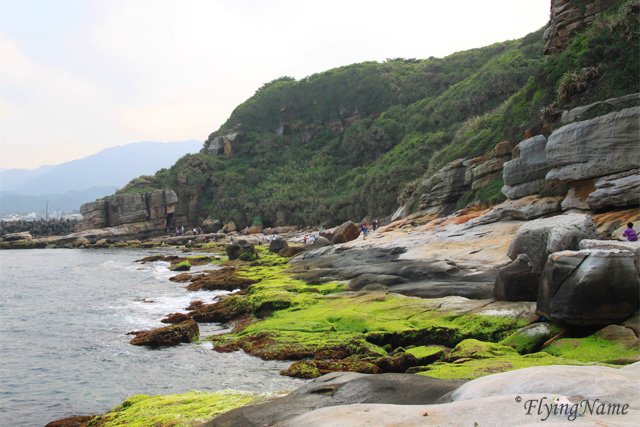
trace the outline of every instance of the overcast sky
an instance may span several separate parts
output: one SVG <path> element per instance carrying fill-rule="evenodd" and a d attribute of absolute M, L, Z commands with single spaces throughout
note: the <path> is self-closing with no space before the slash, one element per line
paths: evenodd
<path fill-rule="evenodd" d="M 56 164 L 90 155 L 106 147 L 146 140 L 159 141 L 204 140 L 227 119 L 234 107 L 252 95 L 264 83 L 285 75 L 299 78 L 335 67 L 363 61 L 400 57 L 413 58 L 441 57 L 455 52 L 523 36 L 544 26 L 548 21 L 550 0 L 385 0 L 0 0 L 0 168 L 31 168 L 46 164 Z"/>

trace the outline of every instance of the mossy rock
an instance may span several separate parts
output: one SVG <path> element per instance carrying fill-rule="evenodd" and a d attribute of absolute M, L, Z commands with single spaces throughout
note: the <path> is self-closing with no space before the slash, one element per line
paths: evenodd
<path fill-rule="evenodd" d="M 500 342 L 500 344 L 508 346 L 512 348 L 521 354 L 528 354 L 539 350 L 545 342 L 562 332 L 562 328 L 551 323 L 534 323 L 518 330 Z"/>
<path fill-rule="evenodd" d="M 509 356 L 517 354 L 515 350 L 510 347 L 495 343 L 481 341 L 474 339 L 466 339 L 457 345 L 446 358 L 447 361 L 454 361 L 460 359 L 482 359 Z"/>
<path fill-rule="evenodd" d="M 281 374 L 298 378 L 313 379 L 331 372 L 354 372 L 370 374 L 377 374 L 383 371 L 374 363 L 370 361 L 352 357 L 353 358 L 325 360 L 308 360 L 298 361 L 294 363 L 287 369 L 281 372 Z"/>
<path fill-rule="evenodd" d="M 447 349 L 441 346 L 431 345 L 426 346 L 419 346 L 407 349 L 406 352 L 414 356 L 418 361 L 420 365 L 426 365 L 434 362 L 442 358 L 446 354 Z"/>
<path fill-rule="evenodd" d="M 106 414 L 98 416 L 89 421 L 88 426 L 95 427 L 108 427 L 125 426 L 132 427 L 165 426 L 179 427 L 194 426 L 232 409 L 251 404 L 264 402 L 270 398 L 272 394 L 259 394 L 227 390 L 211 393 L 207 393 L 194 391 L 182 394 L 150 396 L 146 395 L 135 395 L 130 397 L 121 404 Z"/>
<path fill-rule="evenodd" d="M 555 341 L 543 349 L 542 351 L 554 356 L 586 362 L 596 362 L 616 364 L 627 364 L 639 361 L 640 353 L 640 348 L 636 347 L 628 347 L 616 342 L 610 341 L 593 335 L 582 338 L 565 338 Z"/>
<path fill-rule="evenodd" d="M 173 271 L 189 271 L 191 267 L 191 263 L 187 260 L 186 260 L 171 266 L 170 269 Z"/>
<path fill-rule="evenodd" d="M 520 355 L 511 349 L 512 354 L 493 357 L 481 358 L 464 358 L 452 363 L 444 362 L 437 362 L 425 367 L 417 374 L 443 379 L 462 379 L 469 380 L 492 374 L 514 370 L 527 367 L 566 364 L 573 365 L 579 365 L 584 364 L 574 360 L 570 360 L 559 358 L 543 352 L 526 355 Z"/>

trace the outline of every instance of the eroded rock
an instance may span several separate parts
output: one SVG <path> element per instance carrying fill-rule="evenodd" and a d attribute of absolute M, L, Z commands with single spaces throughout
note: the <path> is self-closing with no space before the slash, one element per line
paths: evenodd
<path fill-rule="evenodd" d="M 133 345 L 142 345 L 150 347 L 157 347 L 174 346 L 183 343 L 190 343 L 199 337 L 199 329 L 197 323 L 192 320 L 187 320 L 180 323 L 148 331 L 144 331 L 132 332 L 135 336 L 129 343 Z"/>

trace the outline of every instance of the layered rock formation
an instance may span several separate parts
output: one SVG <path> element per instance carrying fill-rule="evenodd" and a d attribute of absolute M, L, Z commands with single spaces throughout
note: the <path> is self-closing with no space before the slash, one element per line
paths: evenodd
<path fill-rule="evenodd" d="M 166 228 L 174 225 L 174 214 L 178 199 L 176 193 L 171 190 L 159 190 L 147 193 L 142 193 L 115 195 L 82 205 L 80 211 L 84 217 L 77 229 L 78 231 L 136 224 L 141 225 L 141 230 L 163 232 Z"/>
<path fill-rule="evenodd" d="M 568 45 L 571 35 L 590 24 L 599 14 L 617 2 L 614 0 L 593 0 L 589 1 L 569 0 L 551 0 L 551 17 L 549 25 L 544 35 L 545 39 L 544 54 L 555 54 L 560 52 Z"/>

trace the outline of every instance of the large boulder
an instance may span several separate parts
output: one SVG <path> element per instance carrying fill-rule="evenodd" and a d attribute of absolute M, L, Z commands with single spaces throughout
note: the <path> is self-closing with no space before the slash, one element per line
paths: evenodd
<path fill-rule="evenodd" d="M 572 214 L 574 213 L 533 220 L 520 227 L 509 247 L 507 254 L 514 261 L 519 254 L 527 254 L 533 265 L 532 272 L 536 274 L 541 273 L 544 268 L 547 258 L 550 254 L 564 250 L 576 250 L 581 240 L 597 238 L 597 231 L 590 216 L 583 214 Z"/>
<path fill-rule="evenodd" d="M 539 291 L 537 306 L 537 313 L 561 324 L 585 326 L 596 325 L 604 325 L 626 320 L 639 308 L 640 280 L 634 262 L 634 256 L 632 252 L 614 249 L 606 250 L 564 251 L 552 254 L 547 261 Z"/>
<path fill-rule="evenodd" d="M 529 195 L 542 192 L 545 187 L 545 177 L 549 169 L 546 157 L 545 149 L 547 142 L 546 138 L 541 134 L 520 142 L 517 146 L 516 150 L 520 156 L 503 164 L 503 174 L 504 186 L 501 191 L 510 199 L 517 199 Z"/>
<path fill-rule="evenodd" d="M 506 266 L 499 269 L 497 275 L 494 287 L 494 295 L 497 300 L 508 301 L 537 301 L 539 276 L 533 273 L 533 265 L 527 254 L 519 254 L 516 259 Z"/>
<path fill-rule="evenodd" d="M 286 240 L 280 238 L 276 238 L 271 241 L 269 245 L 269 251 L 274 253 L 278 253 L 282 250 L 289 247 L 288 242 L 287 244 Z"/>
<path fill-rule="evenodd" d="M 640 275 L 640 241 L 631 242 L 629 241 L 607 240 L 597 240 L 587 239 L 581 241 L 579 247 L 580 250 L 593 249 L 618 249 L 632 252 L 634 255 L 634 261 L 638 272 Z"/>
<path fill-rule="evenodd" d="M 333 239 L 333 243 L 343 243 L 354 240 L 358 237 L 360 233 L 360 229 L 356 224 L 351 221 L 347 221 L 335 228 L 333 232 L 334 236 Z"/>
<path fill-rule="evenodd" d="M 153 347 L 175 346 L 181 343 L 189 343 L 198 338 L 199 334 L 198 324 L 193 320 L 189 319 L 180 323 L 148 331 L 132 332 L 135 336 L 129 343 L 135 345 Z"/>
<path fill-rule="evenodd" d="M 588 120 L 567 125 L 555 130 L 550 136 L 545 148 L 546 158 L 550 169 L 546 176 L 546 180 L 571 181 L 576 181 L 609 175 L 638 168 L 640 161 L 640 150 L 638 150 L 638 135 L 640 131 L 640 107 L 634 107 L 625 109 Z"/>
<path fill-rule="evenodd" d="M 227 246 L 225 250 L 230 260 L 241 259 L 245 258 L 248 259 L 255 259 L 257 256 L 257 252 L 253 244 L 250 243 L 245 240 L 240 240 Z"/>
<path fill-rule="evenodd" d="M 236 222 L 231 221 L 229 222 L 224 224 L 222 228 L 222 232 L 227 233 L 229 233 L 237 231 L 237 227 L 235 223 Z"/>

